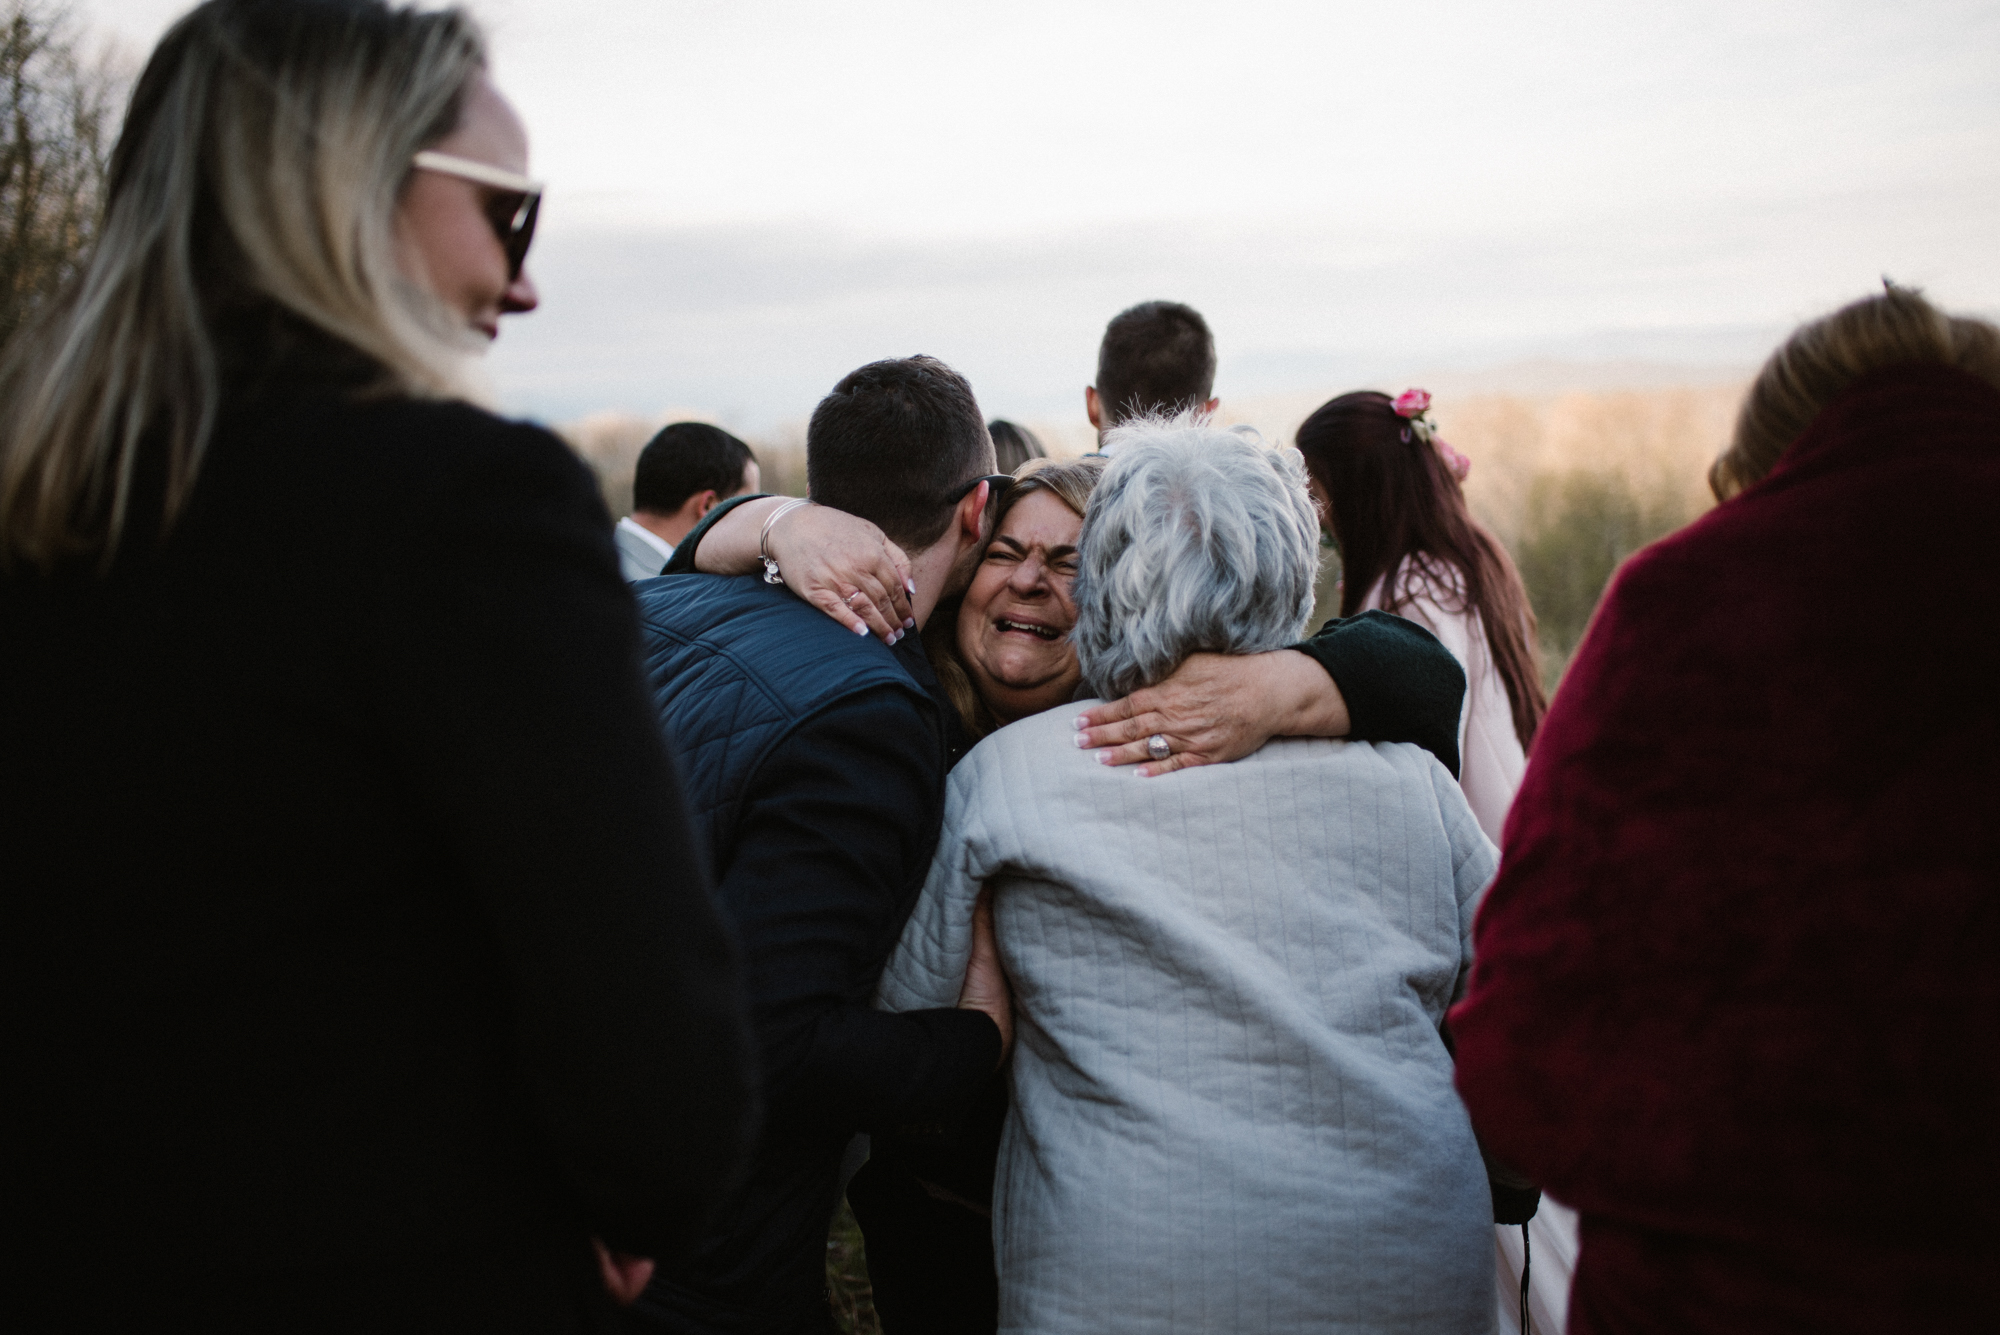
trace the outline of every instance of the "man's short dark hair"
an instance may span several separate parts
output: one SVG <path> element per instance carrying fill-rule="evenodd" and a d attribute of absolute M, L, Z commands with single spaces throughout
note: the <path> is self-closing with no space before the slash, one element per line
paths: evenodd
<path fill-rule="evenodd" d="M 934 544 L 949 526 L 954 495 L 964 483 L 995 470 L 993 446 L 969 383 L 937 358 L 916 356 L 870 363 L 847 375 L 815 408 L 807 433 L 808 494 L 818 502 L 867 519 L 912 554 Z"/>
<path fill-rule="evenodd" d="M 721 428 L 699 422 L 680 422 L 663 427 L 640 452 L 635 473 L 633 500 L 635 509 L 660 514 L 674 514 L 691 497 L 704 490 L 714 490 L 720 500 L 741 491 L 747 466 L 755 458 L 746 443 Z"/>
<path fill-rule="evenodd" d="M 1212 334 L 1202 316 L 1189 305 L 1153 300 L 1121 312 L 1108 325 L 1101 343 L 1095 387 L 1105 414 L 1104 427 L 1152 412 L 1171 414 L 1205 405 L 1212 393 L 1217 361 Z"/>

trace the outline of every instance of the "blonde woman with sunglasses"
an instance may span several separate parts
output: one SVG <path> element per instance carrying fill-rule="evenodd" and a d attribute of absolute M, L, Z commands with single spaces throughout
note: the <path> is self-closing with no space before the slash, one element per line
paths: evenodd
<path fill-rule="evenodd" d="M 749 1087 L 737 979 L 637 669 L 635 620 L 592 479 L 556 439 L 476 408 L 470 357 L 537 299 L 524 262 L 540 203 L 521 122 L 486 76 L 482 38 L 463 12 L 394 9 L 378 0 L 210 0 L 171 28 L 141 76 L 112 162 L 101 244 L 76 287 L 0 357 L 0 807 L 8 952 L 10 1316 L 31 1328 L 574 1330 L 608 1328 L 654 1258 L 679 1248 L 739 1156 Z"/>

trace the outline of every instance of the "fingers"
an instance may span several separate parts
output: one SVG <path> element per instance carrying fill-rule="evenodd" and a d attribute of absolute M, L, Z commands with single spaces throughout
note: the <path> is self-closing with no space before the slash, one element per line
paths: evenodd
<path fill-rule="evenodd" d="M 897 610 L 897 601 L 890 586 L 884 585 L 873 572 L 864 572 L 858 576 L 853 586 L 844 586 L 844 603 L 863 618 L 870 631 L 889 644 L 895 643 L 908 628 L 905 615 Z"/>
<path fill-rule="evenodd" d="M 885 537 L 883 543 L 890 568 L 893 573 L 889 586 L 894 603 L 892 611 L 896 623 L 914 629 L 913 603 L 915 587 L 909 558 L 899 545 Z"/>
<path fill-rule="evenodd" d="M 593 1237 L 592 1241 L 599 1263 L 601 1277 L 608 1292 L 622 1306 L 629 1306 L 637 1300 L 647 1286 L 656 1267 L 653 1260 L 610 1251 L 600 1240 Z"/>
<path fill-rule="evenodd" d="M 802 569 L 799 573 L 785 572 L 786 583 L 795 593 L 858 635 L 874 634 L 886 644 L 893 645 L 914 625 L 913 620 L 895 614 L 896 601 L 890 590 L 870 575 L 863 574 L 852 580 L 814 569 Z"/>
<path fill-rule="evenodd" d="M 883 637 L 886 643 L 893 643 L 892 632 L 884 625 L 879 629 L 872 627 L 861 613 L 835 590 L 828 588 L 817 588 L 804 592 L 794 589 L 802 598 L 857 635 L 877 634 Z"/>
<path fill-rule="evenodd" d="M 1148 749 L 1148 739 L 1155 734 L 1149 733 L 1139 739 L 1120 745 L 1097 749 L 1096 757 L 1100 763 L 1113 767 L 1137 764 L 1153 761 Z M 1160 733 L 1166 737 L 1175 756 L 1185 753 L 1189 748 L 1187 743 L 1169 733 Z"/>
<path fill-rule="evenodd" d="M 1155 711 L 1135 712 L 1121 720 L 1077 731 L 1075 744 L 1082 749 L 1115 748 L 1135 743 L 1143 744 L 1144 740 L 1155 733 L 1173 734 L 1173 726 L 1165 714 Z"/>
<path fill-rule="evenodd" d="M 1175 753 L 1165 761 L 1150 763 L 1136 771 L 1139 778 L 1150 778 L 1172 773 L 1178 770 L 1200 766 L 1214 762 L 1194 751 Z"/>
<path fill-rule="evenodd" d="M 880 556 L 845 573 L 841 589 L 851 600 L 853 609 L 868 619 L 872 631 L 881 636 L 884 625 L 899 634 L 915 627 L 911 601 L 911 586 L 905 559 L 899 566 L 900 550 L 887 540 L 882 539 Z M 852 598 L 856 591 L 870 604 L 864 609 L 860 600 Z"/>
<path fill-rule="evenodd" d="M 1107 724 L 1132 718 L 1135 714 L 1143 712 L 1135 702 L 1144 692 L 1136 692 L 1129 696 L 1092 707 L 1078 716 L 1079 727 L 1097 728 Z M 1093 741 L 1092 745 L 1103 743 Z"/>
<path fill-rule="evenodd" d="M 808 506 L 768 532 L 768 545 L 790 589 L 858 634 L 874 633 L 889 643 L 914 626 L 908 557 L 871 522 L 822 506 Z"/>
<path fill-rule="evenodd" d="M 1113 767 L 1141 765 L 1136 772 L 1139 777 L 1155 777 L 1214 762 L 1214 757 L 1197 747 L 1177 740 L 1170 734 L 1160 734 L 1167 737 L 1172 751 L 1166 760 L 1154 760 L 1144 739 L 1121 746 L 1100 750 L 1096 755 L 1100 763 Z"/>
<path fill-rule="evenodd" d="M 991 905 L 990 889 L 983 887 L 974 908 L 970 953 L 958 1007 L 982 1011 L 992 1018 L 1002 1036 L 1002 1062 L 1012 1045 L 1013 1031 L 1010 987 L 999 955 Z"/>

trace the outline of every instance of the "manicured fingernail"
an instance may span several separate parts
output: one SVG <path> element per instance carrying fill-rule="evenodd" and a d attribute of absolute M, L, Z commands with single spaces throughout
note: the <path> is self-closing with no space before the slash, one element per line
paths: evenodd
<path fill-rule="evenodd" d="M 1114 760 L 1113 753 L 1109 750 L 1102 750 L 1097 753 L 1096 757 L 1100 764 L 1111 765 Z"/>
<path fill-rule="evenodd" d="M 903 624 L 905 629 L 913 629 L 917 626 L 913 618 L 906 617 Z"/>
<path fill-rule="evenodd" d="M 1073 743 L 1079 749 L 1089 749 L 1090 741 L 1086 734 L 1079 732 L 1073 736 Z"/>
<path fill-rule="evenodd" d="M 857 635 L 865 637 L 869 634 L 869 629 L 865 623 L 860 623 L 854 628 Z"/>
<path fill-rule="evenodd" d="M 905 584 L 906 589 L 911 597 L 916 597 L 917 591 L 913 579 L 906 579 Z"/>
<path fill-rule="evenodd" d="M 1073 720 L 1073 726 L 1077 731 L 1086 731 L 1090 726 L 1089 720 L 1087 715 L 1078 715 Z"/>
<path fill-rule="evenodd" d="M 1143 778 L 1155 777 L 1148 769 L 1142 767 L 1137 772 L 1138 777 Z"/>

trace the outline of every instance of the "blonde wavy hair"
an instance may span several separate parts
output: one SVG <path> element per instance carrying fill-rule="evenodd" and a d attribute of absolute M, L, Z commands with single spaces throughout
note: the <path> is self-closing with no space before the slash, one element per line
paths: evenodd
<path fill-rule="evenodd" d="M 436 300 L 398 269 L 393 215 L 414 154 L 456 128 L 468 86 L 485 66 L 484 38 L 462 10 L 423 12 L 370 0 L 210 0 L 179 20 L 160 42 L 140 78 L 110 165 L 106 211 L 96 251 L 66 297 L 12 341 L 0 363 L 0 566 L 49 568 L 61 560 L 90 556 L 107 568 L 131 522 L 141 460 L 165 482 L 161 512 L 142 517 L 165 528 L 189 499 L 224 392 L 217 317 L 248 306 L 276 307 L 356 350 L 378 369 L 376 392 L 444 397 L 469 391 L 466 337 Z"/>
<path fill-rule="evenodd" d="M 1747 392 L 1731 442 L 1710 468 L 1709 484 L 1718 501 L 1727 501 L 1764 478 L 1820 412 L 1859 378 L 1879 369 L 1908 364 L 1933 364 L 1959 368 L 2000 389 L 2000 329 L 1983 320 L 1948 315 L 1926 300 L 1921 292 L 1885 282 L 1885 292 L 1853 303 L 1798 329 L 1767 361 Z"/>

